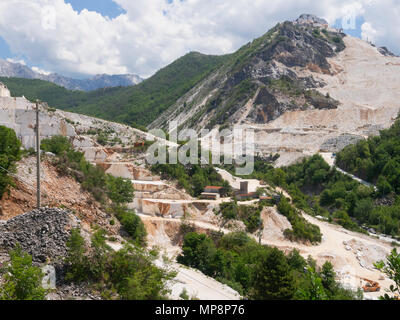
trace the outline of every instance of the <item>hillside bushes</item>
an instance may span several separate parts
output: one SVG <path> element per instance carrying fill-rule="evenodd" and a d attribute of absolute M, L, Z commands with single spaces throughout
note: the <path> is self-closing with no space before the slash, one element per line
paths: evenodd
<path fill-rule="evenodd" d="M 65 261 L 67 269 L 66 280 L 78 283 L 87 282 L 102 294 L 104 299 L 143 300 L 155 300 L 164 299 L 168 291 L 166 287 L 166 281 L 171 279 L 176 275 L 158 268 L 153 264 L 148 254 L 144 251 L 138 248 L 128 244 L 122 249 L 118 251 L 112 250 L 106 243 L 106 239 L 102 231 L 96 232 L 92 237 L 90 247 L 87 247 L 79 229 L 73 229 L 69 240 L 67 244 L 68 248 L 68 255 Z"/>
<path fill-rule="evenodd" d="M 229 202 L 221 203 L 218 210 L 215 213 L 222 216 L 226 221 L 231 220 L 239 220 L 243 221 L 245 225 L 248 232 L 253 233 L 258 229 L 262 228 L 262 222 L 260 214 L 263 208 L 262 206 L 253 206 L 239 205 L 234 201 Z"/>
<path fill-rule="evenodd" d="M 108 212 L 116 215 L 134 243 L 144 246 L 146 242 L 146 231 L 142 221 L 133 211 L 126 208 L 126 204 L 132 202 L 134 195 L 134 191 L 132 183 L 129 179 L 125 179 L 107 174 L 100 168 L 94 166 L 85 160 L 83 153 L 74 150 L 71 144 L 67 138 L 59 136 L 55 136 L 51 138 L 43 140 L 41 146 L 43 150 L 57 154 L 57 159 L 55 163 L 60 173 L 72 175 L 76 180 L 80 182 L 83 189 L 91 193 L 95 199 L 104 205 L 108 205 Z"/>
<path fill-rule="evenodd" d="M 186 190 L 191 195 L 197 197 L 203 192 L 206 186 L 220 186 L 224 188 L 221 192 L 223 196 L 229 194 L 232 190 L 230 185 L 220 176 L 213 166 L 208 165 L 204 166 L 198 165 L 188 165 L 186 166 L 179 164 L 156 164 L 151 167 L 151 171 L 157 174 L 161 174 L 162 178 L 174 179 L 178 181 L 178 185 Z"/>
<path fill-rule="evenodd" d="M 9 252 L 10 261 L 6 262 L 4 266 L 0 266 L 0 300 L 44 300 L 46 292 L 42 287 L 42 279 L 44 275 L 39 267 L 32 265 L 32 257 L 28 254 L 22 251 L 21 247 L 18 246 Z"/>
<path fill-rule="evenodd" d="M 287 217 L 292 226 L 292 230 L 286 229 L 284 232 L 285 237 L 292 241 L 309 241 L 312 243 L 317 243 L 321 242 L 322 236 L 321 232 L 319 227 L 308 222 L 300 215 L 295 208 L 291 206 L 288 200 L 284 196 L 278 205 L 279 212 Z"/>
<path fill-rule="evenodd" d="M 75 177 L 81 184 L 84 190 L 88 191 L 99 201 L 105 203 L 107 195 L 114 203 L 119 204 L 129 202 L 133 199 L 133 190 L 132 183 L 128 180 L 114 177 L 105 173 L 101 168 L 97 167 L 86 161 L 82 152 L 75 151 L 67 138 L 60 136 L 53 136 L 52 138 L 42 140 L 41 149 L 45 151 L 51 152 L 57 155 L 56 165 L 60 172 L 69 174 Z"/>
<path fill-rule="evenodd" d="M 255 241 L 242 232 L 231 233 L 223 236 L 216 241 L 203 234 L 192 232 L 185 235 L 182 250 L 182 254 L 177 258 L 178 262 L 197 269 L 221 282 L 230 286 L 249 299 L 262 300 L 317 299 L 360 299 L 360 294 L 344 289 L 335 281 L 334 273 L 327 264 L 320 270 L 315 266 L 315 262 L 310 258 L 307 262 L 295 249 L 287 256 L 278 249 L 260 245 Z M 315 283 L 312 279 L 321 284 L 318 288 L 320 295 L 315 295 Z M 311 277 L 303 268 L 310 270 Z"/>
<path fill-rule="evenodd" d="M 334 221 L 347 229 L 360 232 L 366 232 L 359 226 L 364 224 L 375 229 L 380 232 L 396 237 L 400 235 L 400 200 L 397 195 L 387 196 L 382 200 L 385 205 L 380 205 L 381 197 L 381 191 L 376 192 L 374 188 L 363 185 L 349 177 L 342 174 L 328 166 L 318 154 L 295 165 L 285 168 L 286 175 L 285 182 L 288 185 L 287 190 L 294 195 L 293 199 L 295 204 L 311 214 L 324 216 Z M 365 154 L 369 153 L 364 142 L 358 145 L 359 151 Z M 391 184 L 388 188 L 392 188 Z"/>
<path fill-rule="evenodd" d="M 14 172 L 16 168 L 15 169 L 15 164 L 21 157 L 21 143 L 17 137 L 14 130 L 4 126 L 0 126 L 0 167 L 0 200 L 10 185 L 13 185 L 13 179 L 10 177 L 9 172 Z"/>
<path fill-rule="evenodd" d="M 380 136 L 376 137 L 372 137 L 367 140 L 360 141 L 355 145 L 347 146 L 345 149 L 338 153 L 336 163 L 339 167 L 363 179 L 372 183 L 377 183 L 380 195 L 386 195 L 392 192 L 400 195 L 400 138 L 400 119 L 398 119 L 391 128 L 381 131 Z"/>

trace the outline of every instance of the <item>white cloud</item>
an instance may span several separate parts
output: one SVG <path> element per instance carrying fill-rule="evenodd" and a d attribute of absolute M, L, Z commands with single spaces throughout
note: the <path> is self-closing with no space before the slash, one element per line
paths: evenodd
<path fill-rule="evenodd" d="M 11 63 L 16 63 L 26 66 L 26 62 L 24 60 L 20 60 L 11 58 L 7 58 L 6 60 Z"/>
<path fill-rule="evenodd" d="M 31 69 L 35 72 L 45 75 L 50 75 L 51 73 L 51 72 L 41 69 L 35 66 L 34 65 Z"/>
<path fill-rule="evenodd" d="M 375 31 L 374 37 L 377 44 L 387 46 L 394 51 L 400 53 L 400 30 L 397 23 L 400 19 L 400 5 L 398 0 L 322 0 L 318 1 L 304 0 L 184 0 L 175 0 L 170 4 L 165 0 L 114 0 L 127 12 L 113 19 L 105 17 L 98 13 L 84 10 L 79 13 L 62 0 L 1 0 L 0 5 L 0 34 L 9 44 L 13 53 L 25 57 L 33 63 L 62 74 L 133 73 L 147 76 L 189 51 L 198 51 L 208 54 L 223 54 L 232 52 L 244 44 L 261 35 L 278 22 L 297 18 L 302 13 L 313 13 L 325 18 L 331 23 L 347 15 L 364 16 L 366 23 L 363 28 L 363 32 L 370 35 Z"/>
<path fill-rule="evenodd" d="M 362 33 L 362 39 L 373 43 L 376 41 L 377 32 L 372 26 L 369 22 L 365 22 L 361 27 Z"/>

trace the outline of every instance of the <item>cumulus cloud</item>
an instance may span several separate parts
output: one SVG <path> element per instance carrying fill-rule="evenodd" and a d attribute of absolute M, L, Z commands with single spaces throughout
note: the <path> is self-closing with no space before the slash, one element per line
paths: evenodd
<path fill-rule="evenodd" d="M 224 54 L 232 52 L 244 44 L 263 34 L 278 22 L 295 19 L 302 13 L 312 13 L 325 18 L 332 24 L 338 19 L 349 22 L 356 16 L 363 16 L 366 22 L 363 27 L 363 36 L 374 34 L 374 41 L 400 53 L 400 29 L 396 27 L 400 17 L 399 0 L 254 0 L 250 1 L 238 0 L 176 0 L 172 1 L 160 0 L 113 0 L 126 11 L 114 19 L 86 10 L 78 12 L 62 0 L 1 0 L 0 5 L 0 34 L 8 43 L 13 53 L 27 58 L 30 62 L 50 70 L 69 75 L 106 73 L 110 74 L 135 73 L 143 76 L 147 76 L 191 50 L 209 54 Z"/>

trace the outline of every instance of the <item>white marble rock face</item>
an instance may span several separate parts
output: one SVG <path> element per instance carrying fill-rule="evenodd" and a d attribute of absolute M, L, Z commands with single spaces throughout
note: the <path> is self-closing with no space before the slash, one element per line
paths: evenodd
<path fill-rule="evenodd" d="M 0 82 L 0 97 L 11 97 L 10 91 L 8 89 L 4 84 Z"/>
<path fill-rule="evenodd" d="M 17 136 L 22 142 L 23 148 L 36 148 L 36 135 L 35 131 L 36 121 L 36 116 L 35 105 L 29 101 L 24 97 L 11 97 L 10 92 L 5 85 L 0 82 L 0 124 L 15 130 Z M 44 108 L 40 114 L 40 134 L 42 139 L 56 135 L 60 135 L 70 137 L 76 136 L 74 127 L 61 118 L 48 112 Z"/>

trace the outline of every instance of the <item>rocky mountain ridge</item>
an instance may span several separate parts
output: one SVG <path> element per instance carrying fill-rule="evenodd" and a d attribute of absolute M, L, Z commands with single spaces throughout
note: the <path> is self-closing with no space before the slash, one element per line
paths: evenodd
<path fill-rule="evenodd" d="M 377 48 L 362 40 L 345 35 L 341 30 L 330 28 L 323 20 L 311 15 L 302 15 L 299 19 L 293 22 L 288 21 L 278 24 L 263 36 L 241 48 L 224 64 L 182 97 L 148 127 L 167 129 L 169 121 L 178 121 L 179 128 L 192 128 L 198 131 L 204 128 L 220 130 L 238 124 L 245 125 L 255 132 L 256 153 L 263 155 L 279 153 L 281 156 L 276 165 L 287 165 L 300 158 L 323 151 L 334 152 L 350 143 L 378 133 L 380 129 L 387 128 L 392 124 L 400 109 L 397 91 L 400 87 L 399 71 L 400 59 L 383 48 Z M 219 139 L 214 131 L 211 139 Z"/>
<path fill-rule="evenodd" d="M 75 79 L 55 73 L 47 74 L 36 72 L 30 68 L 20 63 L 15 63 L 0 59 L 0 76 L 5 77 L 10 77 L 32 79 L 37 79 L 51 82 L 70 90 L 91 91 L 107 87 L 132 86 L 144 81 L 141 77 L 131 74 L 115 75 L 99 74 L 87 79 Z"/>
<path fill-rule="evenodd" d="M 203 127 L 212 128 L 216 125 L 224 125 L 237 122 L 238 119 L 245 120 L 241 115 L 243 106 L 253 97 L 255 105 L 245 118 L 257 123 L 265 123 L 275 119 L 285 112 L 291 110 L 303 110 L 312 108 L 321 109 L 336 109 L 339 103 L 312 90 L 324 86 L 323 82 L 316 81 L 312 76 L 300 77 L 292 70 L 296 67 L 306 68 L 328 74 L 332 73 L 327 59 L 334 56 L 345 48 L 343 41 L 344 34 L 336 30 L 316 27 L 312 24 L 285 22 L 276 26 L 263 36 L 244 46 L 232 56 L 231 60 L 214 73 L 206 80 L 181 99 L 158 119 L 151 124 L 150 128 L 163 127 L 171 119 L 177 118 L 183 127 L 192 127 L 196 123 L 195 128 L 199 129 Z"/>

